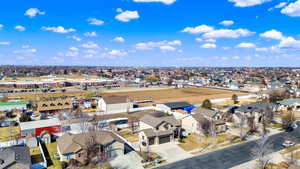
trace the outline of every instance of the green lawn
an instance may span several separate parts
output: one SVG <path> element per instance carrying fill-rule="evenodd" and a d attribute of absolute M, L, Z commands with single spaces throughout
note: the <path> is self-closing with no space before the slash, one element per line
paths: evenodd
<path fill-rule="evenodd" d="M 53 164 L 54 165 L 49 166 L 48 169 L 61 169 L 61 163 L 59 159 L 54 159 L 54 155 L 57 151 L 57 142 L 52 142 L 54 143 L 46 144 L 46 146 L 47 148 L 51 159 Z"/>

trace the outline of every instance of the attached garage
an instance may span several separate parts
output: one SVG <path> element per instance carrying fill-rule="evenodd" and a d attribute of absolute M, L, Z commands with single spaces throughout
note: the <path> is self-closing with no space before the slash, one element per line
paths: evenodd
<path fill-rule="evenodd" d="M 170 135 L 165 135 L 167 136 L 160 136 L 159 139 L 159 144 L 167 143 L 170 142 Z"/>
<path fill-rule="evenodd" d="M 151 137 L 153 138 L 149 138 L 149 145 L 154 145 L 155 141 L 155 137 Z"/>

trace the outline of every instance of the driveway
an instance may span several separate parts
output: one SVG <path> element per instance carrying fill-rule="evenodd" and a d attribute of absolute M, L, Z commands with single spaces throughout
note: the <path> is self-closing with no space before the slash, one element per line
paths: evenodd
<path fill-rule="evenodd" d="M 189 153 L 185 151 L 181 148 L 175 143 L 163 143 L 165 144 L 155 145 L 154 145 L 150 147 L 150 151 L 157 153 L 159 155 L 165 160 L 170 163 L 170 162 L 174 162 L 180 160 L 182 160 L 193 156 Z"/>
<path fill-rule="evenodd" d="M 142 158 L 134 151 L 130 151 L 132 152 L 126 154 L 122 156 L 120 156 L 116 158 L 109 162 L 111 163 L 112 168 L 123 169 L 144 169 L 141 163 Z"/>
<path fill-rule="evenodd" d="M 211 152 L 199 155 L 193 157 L 188 159 L 175 162 L 174 163 L 159 167 L 156 169 L 214 169 L 226 169 L 234 167 L 250 161 L 254 160 L 251 153 L 251 149 L 256 146 L 256 141 L 254 140 L 225 148 Z M 273 135 L 269 137 L 269 142 L 273 144 L 272 150 L 275 152 L 285 149 L 282 145 L 284 138 L 288 136 L 292 136 L 296 138 L 298 144 L 300 141 L 300 122 L 297 122 L 298 128 L 293 131 L 289 133 L 283 132 Z"/>

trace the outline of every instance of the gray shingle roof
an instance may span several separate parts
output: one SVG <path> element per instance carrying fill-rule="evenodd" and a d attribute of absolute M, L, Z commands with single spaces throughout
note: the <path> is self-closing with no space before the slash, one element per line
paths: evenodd
<path fill-rule="evenodd" d="M 175 116 L 169 116 L 159 117 L 155 117 L 150 115 L 146 115 L 144 116 L 139 120 L 155 128 L 160 124 L 163 122 L 166 122 L 172 125 L 173 126 L 178 126 L 181 124 L 173 117 Z"/>
<path fill-rule="evenodd" d="M 5 168 L 15 163 L 21 163 L 23 167 L 22 169 L 30 169 L 31 167 L 31 158 L 29 150 L 30 149 L 26 146 L 12 146 L 14 147 L 9 147 L 0 149 L 0 162 L 1 160 L 0 167 L 1 169 Z"/>

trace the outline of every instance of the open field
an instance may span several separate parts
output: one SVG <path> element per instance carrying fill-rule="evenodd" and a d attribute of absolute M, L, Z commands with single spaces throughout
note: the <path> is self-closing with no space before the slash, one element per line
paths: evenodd
<path fill-rule="evenodd" d="M 20 135 L 19 131 L 20 133 L 20 131 L 18 126 L 14 126 L 12 127 L 0 127 L 0 142 L 3 142 L 13 140 L 19 137 Z"/>
<path fill-rule="evenodd" d="M 230 97 L 234 94 L 237 94 L 239 96 L 248 95 L 244 93 L 243 93 L 227 91 L 214 89 L 196 88 L 183 88 L 181 89 L 168 89 L 152 90 L 134 91 L 120 92 L 110 91 L 106 91 L 102 94 L 105 96 L 128 96 L 134 100 L 153 100 L 155 104 L 156 103 L 171 102 L 182 101 L 186 101 L 192 104 L 197 104 L 202 103 L 203 100 L 208 99 L 223 98 Z"/>

